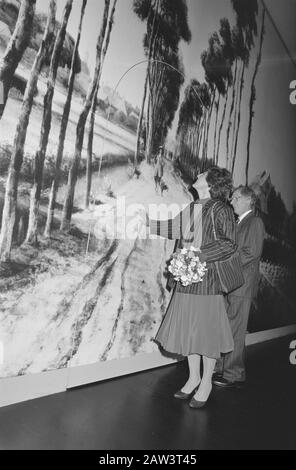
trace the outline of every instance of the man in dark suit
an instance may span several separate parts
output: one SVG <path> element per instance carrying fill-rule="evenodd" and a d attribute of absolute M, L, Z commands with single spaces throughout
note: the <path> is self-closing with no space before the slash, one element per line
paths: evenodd
<path fill-rule="evenodd" d="M 227 297 L 228 306 L 227 310 L 234 341 L 234 350 L 230 353 L 226 354 L 223 359 L 219 360 L 216 367 L 216 372 L 213 377 L 213 383 L 218 386 L 229 387 L 242 385 L 246 379 L 246 374 L 244 361 L 245 343 L 245 338 L 247 330 L 248 319 L 252 300 L 257 294 L 257 290 L 259 281 L 259 264 L 262 253 L 265 234 L 265 229 L 261 218 L 256 216 L 254 211 L 256 202 L 256 196 L 252 189 L 245 186 L 241 186 L 234 191 L 231 202 L 235 213 L 238 217 L 238 247 L 240 254 L 242 263 L 245 282 L 241 287 L 230 293 Z"/>

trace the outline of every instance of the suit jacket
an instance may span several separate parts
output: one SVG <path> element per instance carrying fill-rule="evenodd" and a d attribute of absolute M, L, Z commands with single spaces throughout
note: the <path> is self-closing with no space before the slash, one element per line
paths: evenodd
<path fill-rule="evenodd" d="M 262 219 L 259 217 L 255 216 L 254 212 L 250 212 L 237 226 L 238 230 L 237 234 L 238 236 L 238 249 L 240 254 L 245 282 L 242 286 L 231 293 L 233 295 L 248 298 L 254 298 L 257 294 L 260 273 L 259 272 L 260 259 L 262 254 L 263 246 L 265 235 L 265 228 Z"/>
<path fill-rule="evenodd" d="M 203 259 L 207 264 L 207 271 L 201 283 L 194 283 L 186 287 L 178 283 L 176 288 L 176 292 L 201 295 L 216 295 L 222 293 L 222 289 L 216 268 L 214 263 L 229 258 L 237 249 L 237 226 L 232 208 L 219 200 L 209 199 L 202 205 L 202 242 L 200 247 Z M 188 223 L 188 214 L 194 214 L 194 204 L 200 204 L 200 200 L 190 204 L 173 219 L 165 220 L 150 220 L 150 229 L 151 233 L 170 239 L 178 240 L 176 248 L 183 247 L 184 225 Z M 214 217 L 217 236 L 217 240 L 215 239 L 212 222 L 211 212 L 214 205 Z M 191 245 L 196 246 L 194 239 L 191 239 Z"/>

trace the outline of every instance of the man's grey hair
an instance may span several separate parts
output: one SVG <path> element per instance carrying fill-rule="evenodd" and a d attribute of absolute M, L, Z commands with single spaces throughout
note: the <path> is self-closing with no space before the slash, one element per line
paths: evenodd
<path fill-rule="evenodd" d="M 236 188 L 235 188 L 234 192 L 238 191 L 242 197 L 247 198 L 245 199 L 250 199 L 250 208 L 253 209 L 256 207 L 257 200 L 257 196 L 253 189 L 248 186 L 241 185 Z"/>

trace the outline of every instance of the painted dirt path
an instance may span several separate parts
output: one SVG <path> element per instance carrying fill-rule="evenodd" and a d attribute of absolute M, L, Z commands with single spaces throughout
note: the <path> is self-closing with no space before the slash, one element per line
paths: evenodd
<path fill-rule="evenodd" d="M 86 245 L 87 233 L 94 220 L 96 234 L 108 232 L 112 217 L 111 203 L 116 208 L 116 198 L 109 198 L 107 207 L 104 203 L 95 207 L 95 213 L 88 211 L 77 212 L 72 221 L 85 235 L 79 254 L 75 253 L 73 237 L 63 241 L 57 234 L 56 244 L 50 244 L 43 249 L 44 270 L 37 269 L 25 278 L 20 273 L 13 286 L 1 295 L 1 323 L 0 336 L 5 348 L 5 359 L 1 372 L 1 377 L 29 373 L 36 373 L 46 370 L 86 364 L 123 357 L 128 357 L 141 352 L 151 352 L 157 348 L 152 340 L 159 326 L 168 301 L 163 274 L 165 263 L 171 253 L 173 243 L 160 239 L 142 239 L 136 236 L 132 239 L 101 238 L 94 249 L 85 256 L 83 252 Z M 182 186 L 172 173 L 172 167 L 168 165 L 166 177 L 169 189 L 162 198 L 154 192 L 153 169 L 144 164 L 139 180 L 128 180 L 116 189 L 115 181 L 111 181 L 117 199 L 124 196 L 127 207 L 131 204 L 142 203 L 147 207 L 147 201 L 158 203 L 185 202 L 189 200 Z M 131 207 L 131 218 L 135 217 L 138 209 Z M 67 256 L 64 255 L 62 244 L 67 246 Z M 73 256 L 70 248 L 73 241 Z"/>

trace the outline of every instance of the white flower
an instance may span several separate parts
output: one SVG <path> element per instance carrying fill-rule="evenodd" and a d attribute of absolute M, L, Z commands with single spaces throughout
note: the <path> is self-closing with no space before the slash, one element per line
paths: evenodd
<path fill-rule="evenodd" d="M 183 248 L 181 251 L 175 253 L 168 268 L 169 272 L 171 272 L 175 280 L 180 281 L 183 286 L 187 286 L 195 282 L 201 282 L 203 277 L 207 271 L 206 267 L 206 263 L 201 263 L 196 253 L 201 250 L 195 248 L 192 245 L 190 249 Z"/>

